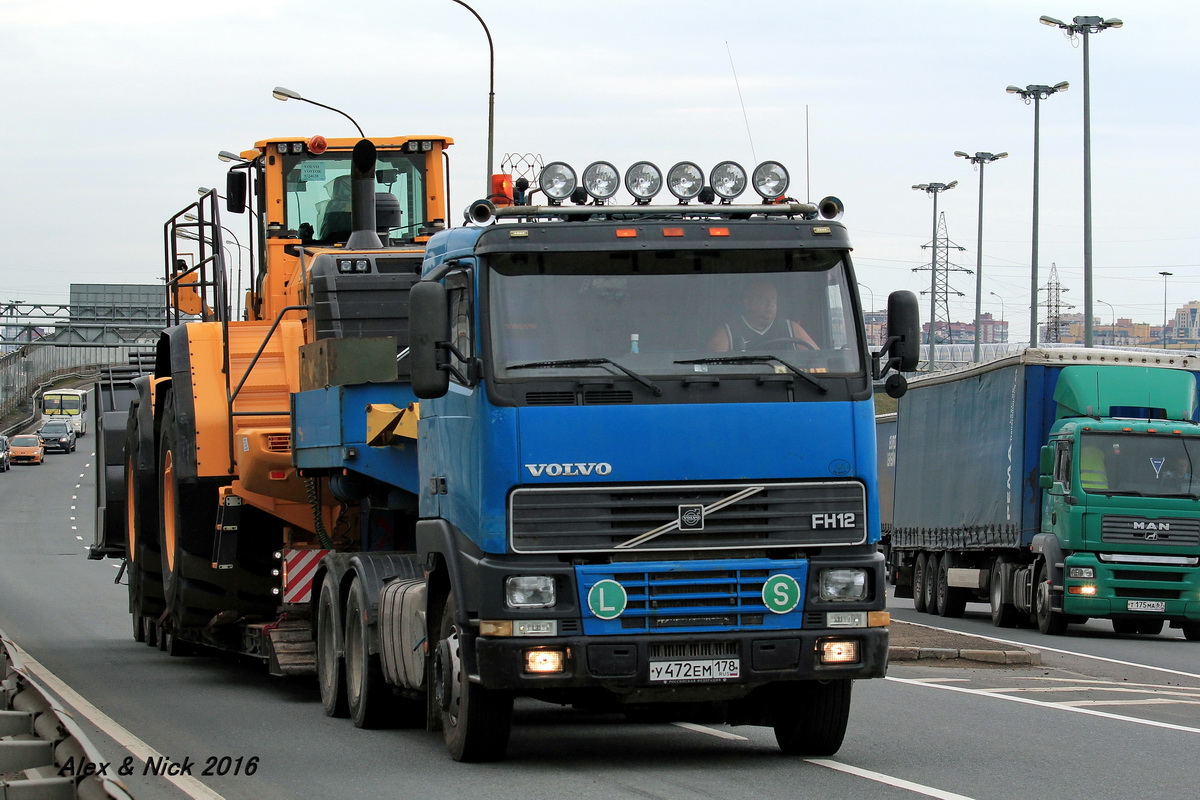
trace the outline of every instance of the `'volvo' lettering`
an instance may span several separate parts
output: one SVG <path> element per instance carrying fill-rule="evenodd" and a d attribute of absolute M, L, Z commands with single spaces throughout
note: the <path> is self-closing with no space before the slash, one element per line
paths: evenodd
<path fill-rule="evenodd" d="M 548 477 L 567 477 L 590 476 L 594 475 L 601 476 L 609 475 L 612 471 L 612 465 L 605 462 L 597 462 L 581 463 L 576 462 L 572 463 L 559 463 L 525 464 L 525 468 L 535 477 L 540 477 L 544 475 Z"/>

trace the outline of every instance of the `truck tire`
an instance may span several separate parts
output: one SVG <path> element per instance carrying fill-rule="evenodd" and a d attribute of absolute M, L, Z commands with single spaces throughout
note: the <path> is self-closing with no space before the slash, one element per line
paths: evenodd
<path fill-rule="evenodd" d="M 995 627 L 1006 628 L 1012 628 L 1018 626 L 1020 614 L 1013 604 L 1003 602 L 1003 575 L 1002 562 L 999 558 L 992 562 L 989 580 L 989 597 L 992 623 Z"/>
<path fill-rule="evenodd" d="M 914 608 L 919 613 L 926 612 L 926 595 L 925 591 L 928 572 L 928 553 L 921 551 L 915 555 L 913 571 L 913 592 Z"/>
<path fill-rule="evenodd" d="M 327 717 L 349 717 L 346 690 L 344 658 L 337 652 L 337 619 L 336 610 L 338 603 L 335 587 L 330 579 L 322 581 L 317 610 L 316 654 L 318 681 L 322 705 Z"/>
<path fill-rule="evenodd" d="M 967 601 L 965 591 L 960 587 L 950 587 L 948 580 L 948 571 L 951 561 L 948 553 L 944 553 L 938 560 L 938 568 L 935 587 L 938 599 L 938 612 L 942 617 L 959 618 L 964 615 Z"/>
<path fill-rule="evenodd" d="M 848 722 L 852 685 L 851 680 L 834 680 L 829 682 L 805 681 L 781 685 L 775 701 L 777 710 L 773 727 L 780 750 L 786 755 L 813 756 L 831 756 L 839 750 L 844 738 Z"/>
<path fill-rule="evenodd" d="M 147 478 L 137 472 L 140 449 L 136 420 L 136 406 L 133 405 L 126 431 L 124 479 L 125 483 L 125 550 L 128 562 L 130 603 L 135 641 L 145 642 L 149 620 L 159 617 L 165 608 L 161 567 L 162 563 L 157 522 L 158 515 L 152 486 L 146 486 Z"/>
<path fill-rule="evenodd" d="M 369 653 L 369 635 L 365 621 L 365 612 L 368 604 L 361 581 L 356 576 L 351 582 L 343 618 L 345 622 L 345 677 L 347 708 L 352 721 L 358 728 L 379 728 L 388 723 L 393 706 L 391 689 L 384 679 L 378 655 Z"/>
<path fill-rule="evenodd" d="M 461 762 L 479 762 L 500 760 L 504 757 L 511 731 L 513 698 L 510 693 L 492 690 L 471 682 L 463 661 L 457 605 L 452 591 L 446 602 L 441 620 L 433 677 L 436 704 L 441 711 L 444 740 L 452 759 Z"/>
<path fill-rule="evenodd" d="M 937 588 L 938 584 L 937 577 L 939 573 L 942 557 L 939 553 L 933 552 L 929 554 L 926 569 L 926 575 L 924 583 L 924 589 L 926 612 L 932 615 L 939 615 L 940 611 L 939 600 Z"/>
<path fill-rule="evenodd" d="M 1047 565 L 1043 560 L 1038 566 L 1034 603 L 1035 607 L 1034 614 L 1038 628 L 1043 634 L 1052 635 L 1063 635 L 1066 631 L 1068 622 L 1065 615 L 1052 609 L 1051 589 Z"/>

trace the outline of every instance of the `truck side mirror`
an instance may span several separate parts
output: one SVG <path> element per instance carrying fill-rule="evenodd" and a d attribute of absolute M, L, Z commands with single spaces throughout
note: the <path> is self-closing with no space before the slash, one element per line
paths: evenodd
<path fill-rule="evenodd" d="M 1048 476 L 1053 473 L 1054 455 L 1054 447 L 1048 445 L 1040 446 L 1039 459 L 1039 475 Z"/>
<path fill-rule="evenodd" d="M 247 204 L 247 173 L 243 170 L 234 169 L 227 172 L 226 193 L 226 208 L 231 213 L 241 214 L 245 212 Z"/>
<path fill-rule="evenodd" d="M 899 360 L 898 369 L 903 372 L 913 371 L 917 368 L 919 361 L 920 326 L 917 296 L 909 291 L 897 291 L 890 294 L 888 300 L 888 327 L 889 337 L 898 337 L 898 341 L 892 344 L 891 355 Z"/>
<path fill-rule="evenodd" d="M 442 366 L 445 350 L 442 346 L 449 341 L 449 318 L 446 289 L 443 284 L 431 281 L 420 281 L 413 286 L 409 294 L 410 310 L 409 325 L 410 331 L 409 356 L 413 391 L 418 398 L 429 399 L 442 397 L 448 392 L 449 372 Z"/>
<path fill-rule="evenodd" d="M 1044 474 L 1039 476 L 1038 481 L 1039 488 L 1044 490 L 1052 488 L 1053 484 L 1052 476 Z"/>

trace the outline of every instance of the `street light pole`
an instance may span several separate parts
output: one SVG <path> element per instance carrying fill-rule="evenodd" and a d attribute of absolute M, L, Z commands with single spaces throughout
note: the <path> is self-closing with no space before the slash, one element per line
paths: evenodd
<path fill-rule="evenodd" d="M 1068 24 L 1049 16 L 1040 16 L 1041 23 L 1062 29 L 1071 37 L 1082 35 L 1083 44 L 1084 144 L 1083 162 L 1084 166 L 1084 314 L 1085 318 L 1084 347 L 1092 347 L 1093 277 L 1092 252 L 1090 113 L 1090 80 L 1089 35 L 1111 28 L 1120 28 L 1124 24 L 1120 19 L 1112 18 L 1106 20 L 1096 16 L 1077 16 Z"/>
<path fill-rule="evenodd" d="M 1024 89 L 1011 85 L 1006 88 L 1006 92 L 1020 96 L 1028 105 L 1032 99 L 1034 107 L 1033 177 L 1031 277 L 1030 308 L 1030 334 L 1029 347 L 1037 347 L 1038 276 L 1039 212 L 1040 127 L 1040 101 L 1051 94 L 1068 90 L 1069 82 L 1063 81 L 1053 86 L 1039 85 L 1029 85 Z"/>
<path fill-rule="evenodd" d="M 486 180 L 487 184 L 485 196 L 490 196 L 492 191 L 491 186 L 491 177 L 493 173 L 494 111 L 494 47 L 490 31 L 481 16 L 470 6 L 462 0 L 452 0 L 456 3 L 465 8 L 479 21 L 485 32 L 487 38 L 489 50 L 489 91 L 488 114 L 488 152 Z"/>
<path fill-rule="evenodd" d="M 1158 273 L 1164 277 L 1164 300 L 1163 304 L 1164 310 L 1164 316 L 1162 336 L 1163 344 L 1163 349 L 1166 349 L 1167 345 L 1167 277 L 1172 276 L 1173 272 L 1161 271 Z"/>
<path fill-rule="evenodd" d="M 1005 323 L 1006 319 L 1005 306 L 1005 302 L 1003 298 L 998 294 L 994 292 L 989 292 L 990 295 L 997 297 L 1001 304 L 1001 323 Z"/>
<path fill-rule="evenodd" d="M 366 138 L 361 128 L 355 120 L 347 113 L 338 109 L 303 97 L 294 91 L 278 86 L 273 89 L 272 95 L 276 99 L 282 101 L 286 101 L 290 99 L 299 100 L 329 110 L 333 111 L 347 118 L 356 128 L 361 138 Z"/>
<path fill-rule="evenodd" d="M 1111 331 L 1112 345 L 1116 345 L 1116 333 L 1115 312 L 1115 308 L 1111 305 L 1113 304 L 1097 299 L 1095 302 L 1109 306 L 1112 318 Z"/>
<path fill-rule="evenodd" d="M 984 194 L 984 165 L 1008 156 L 1007 152 L 996 154 L 988 152 L 976 152 L 973 156 L 961 151 L 955 151 L 955 156 L 964 158 L 979 168 L 978 230 L 975 312 L 973 358 L 973 362 L 978 362 L 980 358 L 981 331 L 982 275 L 983 210 Z"/>

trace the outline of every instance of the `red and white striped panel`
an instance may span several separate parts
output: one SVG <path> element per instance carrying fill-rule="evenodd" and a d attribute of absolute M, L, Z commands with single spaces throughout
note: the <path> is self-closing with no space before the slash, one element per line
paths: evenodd
<path fill-rule="evenodd" d="M 322 558 L 333 550 L 323 549 L 284 549 L 284 603 L 289 604 L 310 602 L 311 598 L 313 577 Z"/>

